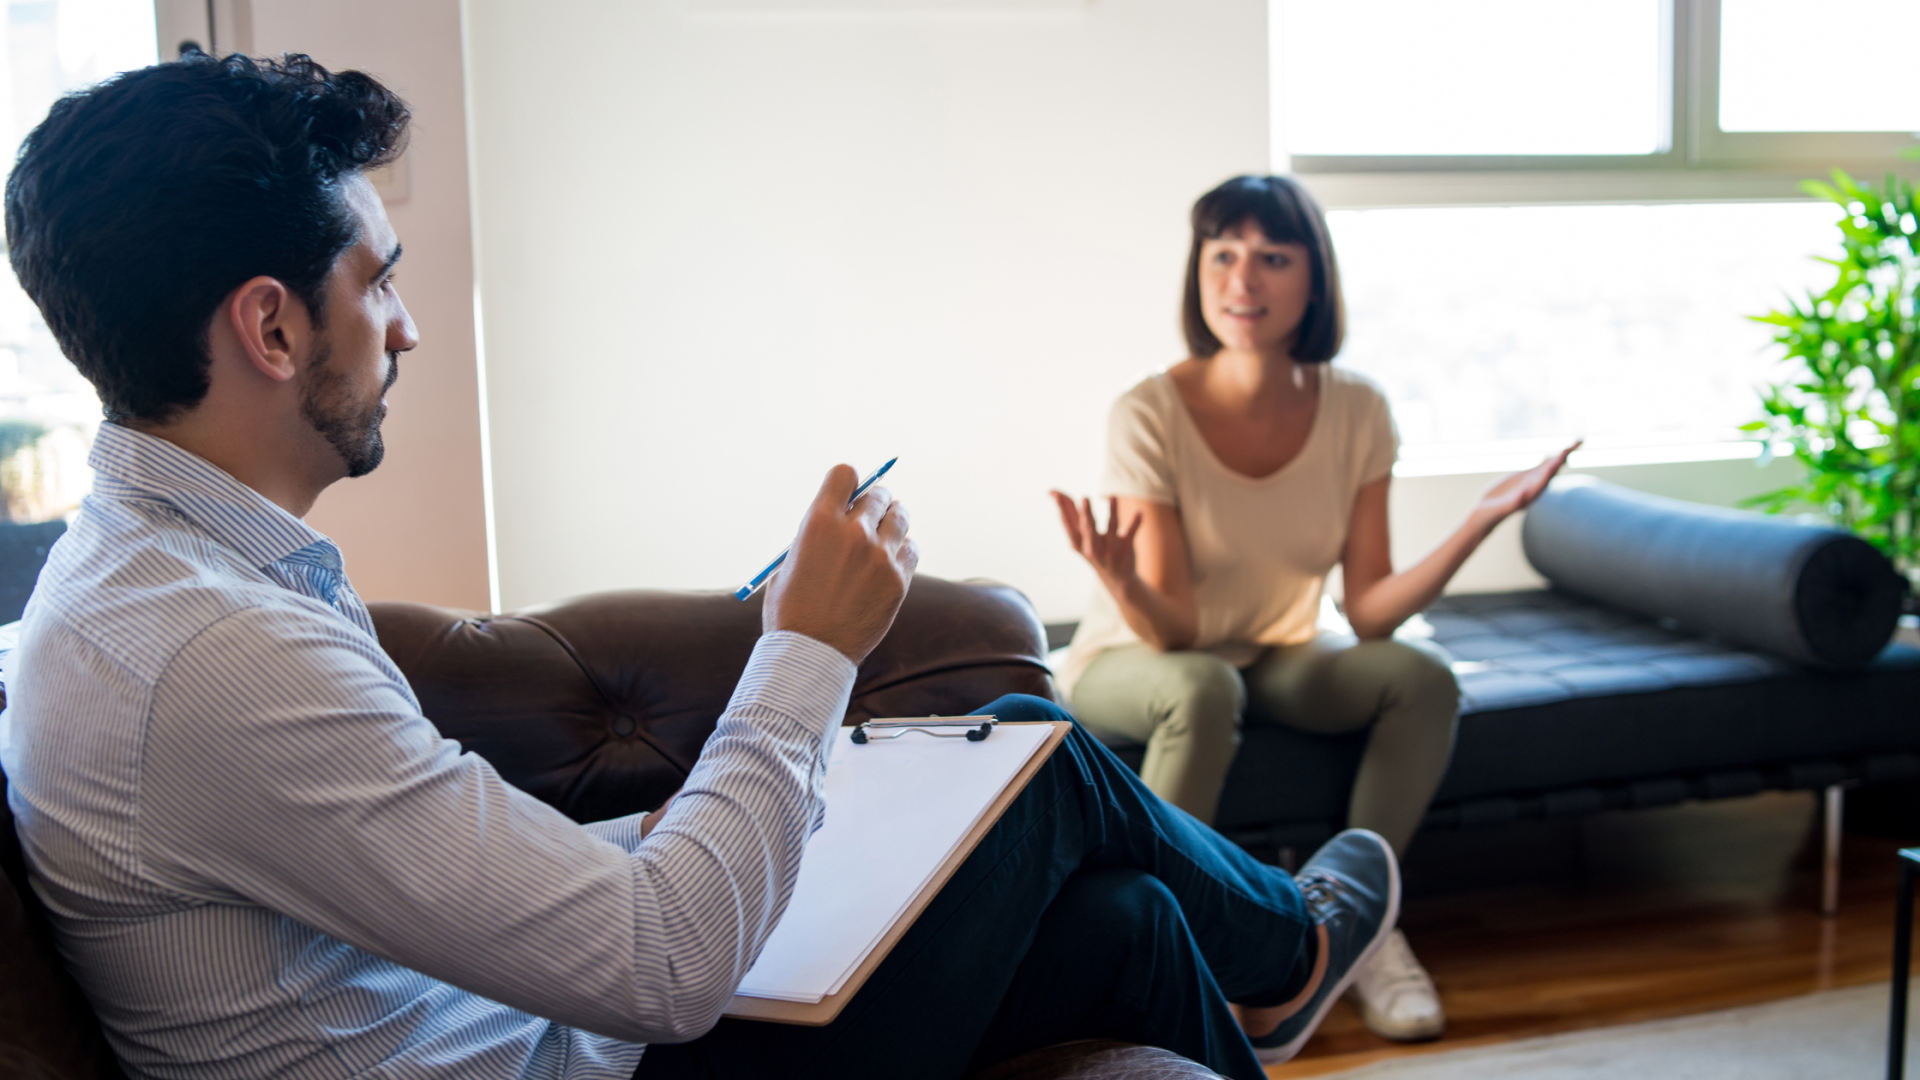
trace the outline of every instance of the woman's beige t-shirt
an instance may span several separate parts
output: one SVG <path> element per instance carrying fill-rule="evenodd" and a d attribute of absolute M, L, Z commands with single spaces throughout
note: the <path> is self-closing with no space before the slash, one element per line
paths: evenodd
<path fill-rule="evenodd" d="M 1397 434 L 1383 393 L 1366 377 L 1329 365 L 1322 367 L 1320 396 L 1308 439 L 1294 459 L 1275 473 L 1257 479 L 1231 470 L 1217 459 L 1197 429 L 1172 379 L 1164 372 L 1145 379 L 1116 401 L 1110 415 L 1108 452 L 1102 494 L 1172 505 L 1179 511 L 1188 550 L 1199 623 L 1195 648 L 1217 652 L 1240 667 L 1252 662 L 1264 646 L 1303 643 L 1315 635 L 1324 578 L 1342 557 L 1355 498 L 1363 486 L 1389 476 L 1397 453 Z M 1139 641 L 1105 588 L 1097 588 L 1087 615 L 1074 636 L 1060 679 L 1068 691 L 1101 650 Z"/>

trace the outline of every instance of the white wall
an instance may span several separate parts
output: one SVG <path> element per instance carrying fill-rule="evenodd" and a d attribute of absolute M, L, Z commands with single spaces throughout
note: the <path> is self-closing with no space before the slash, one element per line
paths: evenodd
<path fill-rule="evenodd" d="M 401 94 L 414 109 L 413 138 L 406 156 L 407 191 L 387 209 L 405 248 L 397 284 L 420 330 L 421 346 L 400 360 L 401 376 L 389 394 L 390 414 L 384 428 L 388 454 L 381 468 L 366 478 L 338 483 L 324 495 L 308 520 L 340 542 L 355 587 L 369 599 L 405 599 L 483 610 L 489 602 L 473 307 L 473 281 L 459 0 L 410 0 L 396 5 L 375 0 L 250 0 L 252 53 L 305 52 L 333 69 L 357 68 L 371 72 Z"/>
<path fill-rule="evenodd" d="M 1101 0 L 1020 15 L 1002 0 L 939 0 L 948 11 L 886 14 L 803 0 L 598 1 L 561 7 L 467 0 L 502 602 L 509 607 L 610 587 L 731 588 L 781 547 L 827 464 L 902 458 L 890 484 L 909 503 L 929 574 L 996 577 L 1024 588 L 1050 622 L 1078 618 L 1094 580 L 1062 540 L 1044 491 L 1096 484 L 1109 400 L 1141 373 L 1183 355 L 1175 324 L 1188 204 L 1215 181 L 1267 162 L 1265 3 L 1260 0 Z M 1577 470 L 1672 496 L 1725 505 L 1786 482 L 1793 466 L 1735 460 Z M 1437 544 L 1494 474 L 1402 477 L 1393 487 L 1394 552 L 1402 566 Z M 1539 585 L 1520 552 L 1518 520 L 1501 528 L 1454 580 L 1454 592 Z"/>
<path fill-rule="evenodd" d="M 1268 162 L 1265 0 L 1103 0 L 1021 13 L 1003 2 L 943 0 L 943 11 L 806 14 L 802 0 L 781 0 L 786 14 L 723 12 L 671 0 L 588 0 L 567 5 L 467 0 L 480 251 L 502 601 L 507 607 L 614 586 L 733 587 L 781 548 L 828 465 L 844 459 L 863 469 L 900 454 L 890 486 L 909 503 L 928 574 L 997 577 L 1023 587 L 1050 619 L 1077 615 L 1091 580 L 1065 545 L 1045 493 L 1054 484 L 1083 492 L 1096 482 L 1108 402 L 1140 373 L 1183 356 L 1176 321 L 1187 206 L 1213 183 Z"/>

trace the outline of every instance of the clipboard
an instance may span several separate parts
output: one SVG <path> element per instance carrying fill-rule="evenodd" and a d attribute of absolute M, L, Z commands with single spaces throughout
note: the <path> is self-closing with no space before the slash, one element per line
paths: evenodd
<path fill-rule="evenodd" d="M 1064 739 L 1072 725 L 1064 720 L 1033 723 L 997 724 L 999 730 L 1042 727 L 1051 728 L 1037 748 L 978 815 L 975 822 L 837 990 L 813 1004 L 737 993 L 723 1013 L 730 1017 L 818 1027 L 832 1022 L 931 902 Z M 974 743 L 957 740 L 940 740 L 958 753 L 965 753 Z"/>

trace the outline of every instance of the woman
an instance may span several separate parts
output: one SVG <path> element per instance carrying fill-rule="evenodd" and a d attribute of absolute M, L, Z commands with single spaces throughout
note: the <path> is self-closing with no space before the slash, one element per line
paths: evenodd
<path fill-rule="evenodd" d="M 1343 314 L 1337 266 L 1320 210 L 1307 192 L 1287 177 L 1248 177 L 1229 180 L 1196 202 L 1182 315 L 1191 357 L 1133 387 L 1111 410 L 1107 468 L 1108 528 L 1097 528 L 1091 502 L 1053 492 L 1072 545 L 1095 567 L 1102 585 L 1075 636 L 1062 677 L 1077 715 L 1094 733 L 1146 743 L 1143 778 L 1157 794 L 1210 822 L 1244 722 L 1280 724 L 1323 735 L 1371 731 L 1350 798 L 1348 826 L 1374 829 L 1402 855 L 1448 765 L 1459 693 L 1445 661 L 1391 635 L 1432 600 L 1496 524 L 1537 497 L 1574 447 L 1488 489 L 1456 532 L 1415 566 L 1395 573 L 1389 551 L 1388 490 L 1398 440 L 1385 398 L 1366 378 L 1328 365 L 1342 344 Z M 1397 930 L 1354 984 L 1369 1027 L 1390 1039 L 1438 1036 L 1445 1021 L 1431 981 Z M 1343 570 L 1345 615 L 1354 636 L 1318 630 L 1324 578 L 1337 562 Z"/>

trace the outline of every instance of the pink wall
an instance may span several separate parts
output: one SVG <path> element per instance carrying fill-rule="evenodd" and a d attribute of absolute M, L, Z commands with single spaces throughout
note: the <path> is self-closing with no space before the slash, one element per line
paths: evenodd
<path fill-rule="evenodd" d="M 401 360 L 401 376 L 389 395 L 386 462 L 372 476 L 339 483 L 321 499 L 308 521 L 341 543 L 354 586 L 368 599 L 404 599 L 479 610 L 490 607 L 468 181 L 459 0 L 411 0 L 403 5 L 367 0 L 252 0 L 253 53 L 305 52 L 329 67 L 366 69 L 398 92 L 412 105 L 415 121 L 407 165 L 410 191 L 387 209 L 406 249 L 397 282 L 421 333 L 421 346 Z"/>

